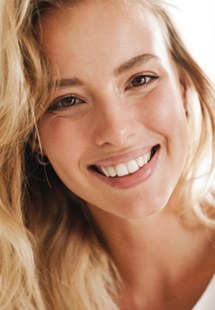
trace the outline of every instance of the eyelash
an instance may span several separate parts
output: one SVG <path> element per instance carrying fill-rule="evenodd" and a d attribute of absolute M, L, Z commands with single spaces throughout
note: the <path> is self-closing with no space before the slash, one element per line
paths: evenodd
<path fill-rule="evenodd" d="M 139 74 L 131 78 L 131 82 L 129 84 L 126 88 L 126 90 L 130 90 L 132 88 L 142 87 L 146 86 L 151 83 L 155 80 L 156 80 L 160 77 L 158 75 L 150 74 Z"/>
<path fill-rule="evenodd" d="M 56 111 L 58 110 L 70 108 L 76 105 L 80 105 L 86 102 L 82 99 L 74 95 L 65 95 L 54 99 L 48 109 L 48 111 Z M 132 77 L 128 85 L 125 89 L 126 91 L 131 89 L 134 88 L 142 87 L 146 86 L 159 78 L 159 76 L 152 74 L 139 74 L 133 77 Z"/>
<path fill-rule="evenodd" d="M 78 104 L 82 104 L 86 102 L 82 99 L 76 96 L 72 95 L 65 95 L 67 96 L 62 96 L 55 99 L 52 102 L 48 109 L 48 111 L 53 111 L 69 108 Z"/>

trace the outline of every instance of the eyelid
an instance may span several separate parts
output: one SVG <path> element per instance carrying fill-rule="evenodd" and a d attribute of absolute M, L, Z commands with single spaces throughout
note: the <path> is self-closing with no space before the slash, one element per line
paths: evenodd
<path fill-rule="evenodd" d="M 49 105 L 47 110 L 48 112 L 60 110 L 67 109 L 71 108 L 79 104 L 77 103 L 76 103 L 63 107 L 57 107 L 57 106 L 60 102 L 60 101 L 65 99 L 65 100 L 70 98 L 70 99 L 72 98 L 77 100 L 80 101 L 80 104 L 85 102 L 85 100 L 79 96 L 78 96 L 75 94 L 64 94 L 66 95 L 61 95 L 53 99 Z"/>
<path fill-rule="evenodd" d="M 140 72 L 138 73 L 133 75 L 129 80 L 126 87 L 126 90 L 128 90 L 133 87 L 129 87 L 129 86 L 135 78 L 142 76 L 145 77 L 150 77 L 152 79 L 149 83 L 138 86 L 141 87 L 142 85 L 142 87 L 146 86 L 155 80 L 159 79 L 160 77 L 157 73 L 151 72 Z M 137 85 L 136 87 L 138 88 Z"/>

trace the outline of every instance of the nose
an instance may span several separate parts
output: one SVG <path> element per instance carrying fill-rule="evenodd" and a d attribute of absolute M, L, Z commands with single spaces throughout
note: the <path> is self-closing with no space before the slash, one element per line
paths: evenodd
<path fill-rule="evenodd" d="M 126 105 L 121 102 L 116 103 L 112 102 L 107 103 L 98 109 L 96 114 L 96 118 L 94 124 L 95 143 L 99 146 L 107 145 L 111 145 L 117 147 L 122 147 L 130 145 L 135 136 L 137 132 L 137 121 L 135 118 L 134 112 L 130 109 L 126 109 Z"/>

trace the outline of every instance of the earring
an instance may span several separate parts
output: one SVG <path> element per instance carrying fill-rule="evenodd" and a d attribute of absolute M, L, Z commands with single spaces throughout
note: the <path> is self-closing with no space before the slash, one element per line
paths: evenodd
<path fill-rule="evenodd" d="M 48 177 L 47 171 L 46 170 L 46 166 L 43 166 L 45 177 L 48 185 L 51 190 L 52 187 L 50 181 Z"/>
<path fill-rule="evenodd" d="M 36 160 L 42 167 L 43 165 L 44 174 L 48 185 L 51 190 L 52 187 L 48 177 L 46 169 L 46 166 L 50 164 L 48 159 L 47 157 L 42 155 L 41 153 L 37 152 L 35 155 Z"/>
<path fill-rule="evenodd" d="M 47 157 L 42 155 L 41 153 L 37 152 L 36 152 L 35 156 L 36 160 L 40 165 L 45 166 L 49 165 L 49 161 Z"/>

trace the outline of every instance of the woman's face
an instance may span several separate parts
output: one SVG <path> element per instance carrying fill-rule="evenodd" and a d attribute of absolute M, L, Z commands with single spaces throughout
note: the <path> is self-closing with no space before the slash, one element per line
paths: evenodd
<path fill-rule="evenodd" d="M 157 212 L 166 205 L 174 189 L 183 169 L 187 153 L 188 135 L 185 111 L 185 103 L 186 89 L 180 81 L 178 72 L 168 53 L 160 26 L 155 17 L 146 11 L 138 15 L 129 13 L 110 1 L 89 1 L 75 7 L 51 11 L 43 17 L 41 36 L 42 45 L 47 55 L 59 73 L 59 86 L 54 92 L 47 111 L 39 123 L 39 127 L 43 149 L 54 169 L 63 182 L 69 189 L 88 203 L 92 211 L 104 211 L 125 218 L 139 218 Z"/>

